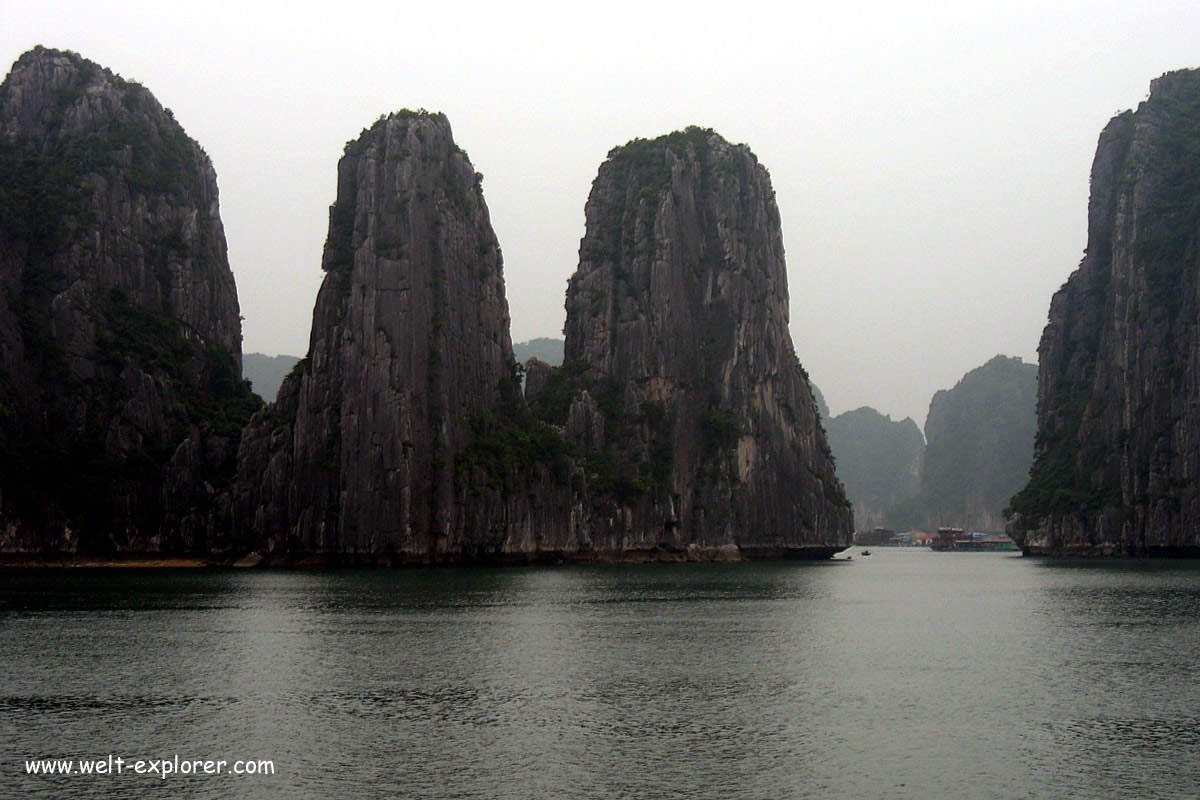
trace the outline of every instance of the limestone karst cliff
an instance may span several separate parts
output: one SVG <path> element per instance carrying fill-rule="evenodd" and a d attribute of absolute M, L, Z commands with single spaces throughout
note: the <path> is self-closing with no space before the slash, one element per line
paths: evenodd
<path fill-rule="evenodd" d="M 405 111 L 385 117 L 348 145 L 338 167 L 337 198 L 332 207 L 322 266 L 326 274 L 316 302 L 308 354 L 281 386 L 276 404 L 252 420 L 240 454 L 239 525 L 248 544 L 276 553 L 305 553 L 403 559 L 458 558 L 499 537 L 495 521 L 479 521 L 480 496 L 459 502 L 463 455 L 502 407 L 522 406 L 510 339 L 500 251 L 482 196 L 481 177 L 455 143 L 444 115 Z"/>
<path fill-rule="evenodd" d="M 735 544 L 743 553 L 826 556 L 850 544 L 852 513 L 836 474 L 809 383 L 794 353 L 788 327 L 788 296 L 780 220 L 768 174 L 746 146 L 732 145 L 711 131 L 692 128 L 656 139 L 634 141 L 611 151 L 599 170 L 585 208 L 586 230 L 580 249 L 580 264 L 568 287 L 564 368 L 532 401 L 542 418 L 563 425 L 580 452 L 595 519 L 590 546 L 602 549 L 706 550 Z"/>
<path fill-rule="evenodd" d="M 831 449 L 837 461 L 838 476 L 844 482 L 847 495 L 853 504 L 856 529 L 866 531 L 886 524 L 885 514 L 892 507 L 917 493 L 926 441 L 913 419 L 894 420 L 867 406 L 846 412 L 826 421 L 825 426 Z"/>
<path fill-rule="evenodd" d="M 441 114 L 403 112 L 383 118 L 348 146 L 341 162 L 308 355 L 283 384 L 276 404 L 255 417 L 242 441 L 235 507 L 241 541 L 277 560 L 316 558 L 369 563 L 736 558 L 745 555 L 824 557 L 849 545 L 851 512 L 836 478 L 810 392 L 787 333 L 787 299 L 780 230 L 769 179 L 746 148 L 731 146 L 710 132 L 694 132 L 615 150 L 600 171 L 589 200 L 580 267 L 568 290 L 567 365 L 557 369 L 531 358 L 526 371 L 526 402 L 510 342 L 500 254 L 476 174 Z"/>
<path fill-rule="evenodd" d="M 926 443 L 917 494 L 891 508 L 886 515 L 889 526 L 901 529 L 916 527 L 932 530 L 940 526 L 959 527 L 969 530 L 999 532 L 1005 529 L 1004 509 L 1014 492 L 1022 485 L 1030 467 L 1036 423 L 1035 411 L 1037 367 L 1018 358 L 997 355 L 981 366 L 967 372 L 953 388 L 936 392 L 931 400 L 925 426 Z"/>
<path fill-rule="evenodd" d="M 1034 462 L 1027 486 L 1013 498 L 1011 532 L 1026 554 L 1200 554 L 1200 296 L 1200 70 L 1169 72 L 1152 83 L 1150 95 L 1135 111 L 1116 116 L 1101 133 L 1092 169 L 1086 256 L 1053 299 L 1039 349 L 1038 428 Z"/>
<path fill-rule="evenodd" d="M 21 57 L 0 88 L 0 550 L 8 552 L 209 552 L 221 549 L 219 488 L 231 476 L 241 427 L 259 403 L 240 379 L 240 317 L 219 214 L 215 174 L 208 157 L 146 89 L 72 53 L 37 48 Z"/>

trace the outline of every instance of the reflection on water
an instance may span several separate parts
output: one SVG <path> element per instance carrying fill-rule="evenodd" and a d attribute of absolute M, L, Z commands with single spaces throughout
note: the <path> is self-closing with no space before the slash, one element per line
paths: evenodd
<path fill-rule="evenodd" d="M 0 783 L 25 796 L 99 797 L 155 792 L 194 797 L 399 796 L 410 798 L 989 798 L 1192 797 L 1200 779 L 1194 755 L 1200 742 L 1200 568 L 1195 562 L 1062 562 L 989 554 L 881 550 L 854 562 L 375 572 L 75 571 L 0 573 L 0 743 Z M 22 761 L 36 757 L 104 757 L 273 758 L 276 776 L 151 778 L 131 776 L 28 777 Z"/>

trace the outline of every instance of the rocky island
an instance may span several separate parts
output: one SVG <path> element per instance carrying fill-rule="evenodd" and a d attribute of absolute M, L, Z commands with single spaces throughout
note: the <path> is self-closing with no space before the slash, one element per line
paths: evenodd
<path fill-rule="evenodd" d="M 917 488 L 913 495 L 889 509 L 886 516 L 890 525 L 898 530 L 917 527 L 932 531 L 942 526 L 961 527 L 969 531 L 999 532 L 1005 529 L 1004 509 L 1013 494 L 1025 484 L 1030 468 L 1036 424 L 1036 399 L 1037 367 L 1016 358 L 999 355 L 967 373 L 953 388 L 936 392 L 931 399 L 925 426 L 926 440 Z"/>
<path fill-rule="evenodd" d="M 254 418 L 242 442 L 236 503 L 240 542 L 273 558 L 385 563 L 739 558 L 745 556 L 827 557 L 850 543 L 851 513 L 833 468 L 806 378 L 795 357 L 787 330 L 787 295 L 779 220 L 768 178 L 749 151 L 699 129 L 614 150 L 601 168 L 586 207 L 587 230 L 567 297 L 566 365 L 557 369 L 531 359 L 524 394 L 510 341 L 500 253 L 482 196 L 481 179 L 454 140 L 444 115 L 404 111 L 382 119 L 345 149 L 323 263 L 327 274 L 317 302 L 309 354 L 282 386 L 277 404 Z"/>
<path fill-rule="evenodd" d="M 1167 73 L 1152 83 L 1149 97 L 1137 109 L 1116 116 L 1102 132 L 1092 169 L 1087 252 L 1080 265 L 1053 299 L 1039 349 L 1038 424 L 1034 463 L 1027 486 L 1012 499 L 1010 533 L 1026 554 L 1198 555 L 1200 544 L 1200 334 L 1200 70 Z"/>
<path fill-rule="evenodd" d="M 338 183 L 322 265 L 326 275 L 317 299 L 308 354 L 282 385 L 275 405 L 255 418 L 245 435 L 239 460 L 239 531 L 246 548 L 276 553 L 410 560 L 456 559 L 495 533 L 466 529 L 459 514 L 477 515 L 456 497 L 456 460 L 477 438 L 476 427 L 490 409 L 522 403 L 510 339 L 500 251 L 482 196 L 481 177 L 452 139 L 449 122 L 440 114 L 404 112 L 383 118 L 348 146 L 338 166 Z M 506 522 L 499 517 L 484 524 L 489 527 Z"/>
<path fill-rule="evenodd" d="M 656 139 L 637 140 L 611 151 L 599 171 L 585 209 L 586 231 L 580 246 L 580 264 L 568 287 L 564 367 L 529 385 L 530 402 L 540 418 L 564 427 L 580 454 L 591 495 L 590 544 L 600 549 L 712 552 L 731 545 L 749 555 L 826 557 L 850 544 L 853 514 L 835 470 L 808 378 L 796 358 L 788 328 L 788 297 L 780 218 L 767 172 L 745 145 L 732 145 L 709 129 L 692 128 Z"/>
<path fill-rule="evenodd" d="M 564 365 L 513 359 L 501 255 L 477 173 L 442 114 L 406 111 L 385 115 L 348 145 L 339 164 L 308 351 L 265 408 L 240 375 L 240 318 L 209 159 L 147 90 L 71 53 L 38 48 L 20 59 L 0 89 L 0 554 L 66 554 L 95 560 L 174 555 L 227 563 L 249 553 L 270 563 L 382 564 L 589 560 L 728 560 L 749 557 L 825 558 L 850 544 L 851 510 L 835 471 L 809 383 L 791 345 L 781 228 L 769 177 L 748 148 L 698 128 L 615 148 L 601 167 L 588 200 L 579 267 L 568 290 Z"/>
<path fill-rule="evenodd" d="M 861 407 L 831 418 L 823 417 L 831 449 L 836 459 L 838 476 L 844 482 L 847 495 L 853 504 L 855 524 L 859 532 L 888 524 L 886 513 L 897 504 L 915 494 L 919 486 L 925 441 L 922 431 L 912 419 L 894 420 L 870 407 Z"/>
<path fill-rule="evenodd" d="M 168 552 L 217 556 L 228 551 L 230 514 L 222 493 L 233 475 L 241 428 L 261 403 L 240 378 L 241 335 L 238 302 L 219 213 L 215 174 L 208 157 L 146 89 L 72 53 L 38 48 L 20 58 L 0 88 L 0 553 L 85 553 L 101 557 Z"/>

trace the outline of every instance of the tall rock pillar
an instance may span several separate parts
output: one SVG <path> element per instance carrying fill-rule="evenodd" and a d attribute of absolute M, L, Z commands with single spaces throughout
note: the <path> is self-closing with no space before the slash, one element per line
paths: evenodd
<path fill-rule="evenodd" d="M 402 112 L 383 118 L 348 145 L 338 167 L 338 182 L 322 264 L 326 274 L 315 307 L 308 355 L 285 382 L 274 407 L 255 418 L 242 449 L 239 523 L 245 536 L 274 550 L 404 560 L 436 559 L 472 548 L 472 533 L 455 524 L 455 459 L 474 439 L 473 422 L 505 400 L 520 400 L 510 340 L 500 252 L 481 193 L 481 177 L 453 141 L 448 120 L 441 114 Z"/>
<path fill-rule="evenodd" d="M 0 88 L 0 551 L 110 555 L 125 553 L 209 553 L 226 549 L 227 510 L 219 498 L 232 475 L 241 428 L 260 404 L 240 376 L 241 331 L 238 302 L 219 213 L 215 173 L 207 156 L 148 90 L 72 53 L 37 48 L 21 57 Z"/>
<path fill-rule="evenodd" d="M 1038 430 L 1029 484 L 1012 500 L 1011 535 L 1028 554 L 1200 555 L 1200 70 L 1168 73 L 1152 83 L 1149 98 L 1135 111 L 1116 116 L 1101 134 L 1092 170 L 1086 256 L 1053 299 L 1039 349 Z"/>
<path fill-rule="evenodd" d="M 596 178 L 585 209 L 586 225 L 578 268 L 568 288 L 564 373 L 579 391 L 563 424 L 581 448 L 592 499 L 606 498 L 612 511 L 595 515 L 592 535 L 600 549 L 710 549 L 736 545 L 744 554 L 824 557 L 851 544 L 852 514 L 834 467 L 807 377 L 796 358 L 788 328 L 788 293 L 780 219 L 768 173 L 746 146 L 732 145 L 710 130 L 692 129 L 651 140 L 636 140 L 609 153 Z"/>

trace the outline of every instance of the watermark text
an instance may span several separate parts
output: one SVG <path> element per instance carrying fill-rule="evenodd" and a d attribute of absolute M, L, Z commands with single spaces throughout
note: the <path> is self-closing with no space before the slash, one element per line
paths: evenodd
<path fill-rule="evenodd" d="M 277 773 L 273 759 L 197 759 L 183 758 L 176 754 L 168 758 L 124 757 L 111 754 L 104 758 L 92 759 L 34 759 L 24 761 L 26 774 L 37 775 L 144 775 L 163 779 L 177 775 L 273 775 Z"/>

